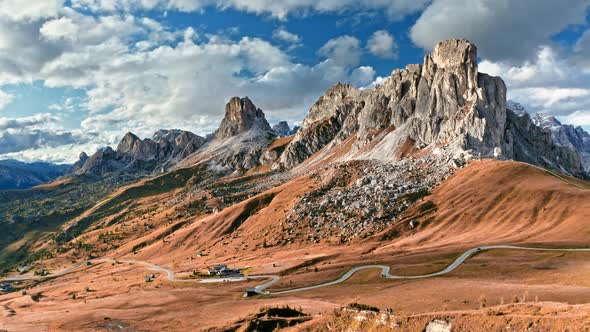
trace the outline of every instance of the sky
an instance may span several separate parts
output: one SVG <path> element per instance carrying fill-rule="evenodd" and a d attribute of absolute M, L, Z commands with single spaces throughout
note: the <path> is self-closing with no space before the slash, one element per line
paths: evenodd
<path fill-rule="evenodd" d="M 390 75 L 392 70 L 421 62 L 437 42 L 450 38 L 466 38 L 478 46 L 479 71 L 502 77 L 508 86 L 508 98 L 525 106 L 530 111 L 551 114 L 563 122 L 590 129 L 590 27 L 588 13 L 590 0 L 168 0 L 0 0 L 0 159 L 11 158 L 26 161 L 74 162 L 82 150 L 90 154 L 107 145 L 115 146 L 126 132 L 131 131 L 142 137 L 150 137 L 157 129 L 185 129 L 204 136 L 216 129 L 223 116 L 225 103 L 233 96 L 247 96 L 264 111 L 270 124 L 286 119 L 291 125 L 300 123 L 311 106 L 329 87 L 338 82 L 346 82 L 358 87 L 367 87 Z"/>

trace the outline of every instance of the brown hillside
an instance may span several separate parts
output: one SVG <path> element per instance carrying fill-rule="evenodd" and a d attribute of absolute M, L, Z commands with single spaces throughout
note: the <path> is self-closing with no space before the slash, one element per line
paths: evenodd
<path fill-rule="evenodd" d="M 433 206 L 433 212 L 420 216 L 421 225 L 416 233 L 393 244 L 397 247 L 428 247 L 454 244 L 467 247 L 488 243 L 508 244 L 523 243 L 535 244 L 548 243 L 558 246 L 590 246 L 590 184 L 580 180 L 554 174 L 524 163 L 508 161 L 485 160 L 480 162 L 475 162 L 457 173 L 434 190 L 432 195 L 426 199 L 428 205 Z M 407 217 L 419 215 L 424 204 L 419 204 L 408 211 Z"/>

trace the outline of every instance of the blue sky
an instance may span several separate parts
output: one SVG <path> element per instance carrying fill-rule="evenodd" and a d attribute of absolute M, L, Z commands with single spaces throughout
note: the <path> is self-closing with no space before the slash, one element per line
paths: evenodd
<path fill-rule="evenodd" d="M 146 137 L 160 128 L 180 128 L 204 135 L 215 129 L 223 115 L 225 102 L 233 95 L 247 95 L 264 110 L 271 123 L 281 120 L 299 124 L 314 101 L 335 82 L 347 82 L 360 87 L 368 86 L 407 64 L 419 63 L 438 41 L 449 38 L 465 37 L 478 45 L 481 71 L 503 77 L 509 88 L 509 98 L 522 103 L 531 112 L 551 113 L 564 122 L 590 129 L 590 37 L 588 21 L 589 0 L 518 0 L 289 0 L 50 0 L 42 1 L 5 0 L 0 3 L 0 158 L 73 162 L 81 151 L 91 153 L 104 145 L 115 145 L 127 130 Z"/>

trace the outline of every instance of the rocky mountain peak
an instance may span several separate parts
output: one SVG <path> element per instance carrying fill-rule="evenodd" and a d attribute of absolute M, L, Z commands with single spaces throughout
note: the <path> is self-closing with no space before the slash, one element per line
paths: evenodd
<path fill-rule="evenodd" d="M 451 39 L 443 41 L 436 45 L 431 56 L 434 63 L 439 68 L 446 68 L 450 67 L 463 66 L 466 64 L 473 66 L 477 69 L 477 47 L 465 39 Z"/>
<path fill-rule="evenodd" d="M 136 143 L 141 139 L 134 134 L 130 132 L 129 132 L 124 135 L 124 136 L 118 145 L 116 151 L 120 153 L 127 153 L 131 151 Z"/>
<path fill-rule="evenodd" d="M 288 124 L 287 121 L 280 121 L 271 128 L 276 132 L 278 136 L 282 137 L 289 136 L 291 131 L 291 129 Z"/>
<path fill-rule="evenodd" d="M 505 84 L 501 78 L 478 72 L 476 46 L 463 39 L 452 39 L 440 42 L 430 54 L 425 56 L 423 64 L 407 65 L 405 69 L 396 69 L 384 82 L 373 89 L 360 90 L 343 84 L 334 85 L 313 105 L 298 132 L 285 148 L 274 168 L 293 168 L 304 161 L 308 164 L 318 164 L 329 158 L 341 161 L 359 159 L 396 160 L 419 154 L 434 153 L 445 156 L 451 164 L 461 164 L 472 158 L 516 159 L 580 176 L 584 176 L 582 161 L 584 157 L 559 142 L 556 135 L 552 138 L 550 133 L 537 125 L 526 112 L 520 110 L 520 105 L 507 105 Z M 577 143 L 571 146 L 582 146 Z"/>
<path fill-rule="evenodd" d="M 327 145 L 335 146 L 349 139 L 352 147 L 346 158 L 395 159 L 403 151 L 444 146 L 448 146 L 450 155 L 496 155 L 502 151 L 504 126 L 506 119 L 506 87 L 501 79 L 477 72 L 477 48 L 463 38 L 439 42 L 432 54 L 425 56 L 423 65 L 409 65 L 404 69 L 397 69 L 379 86 L 371 90 L 359 90 L 344 84 L 338 84 L 329 89 L 310 110 L 297 134 L 286 149 L 280 161 L 281 166 L 291 168 Z M 366 146 L 374 146 L 369 150 Z"/>
<path fill-rule="evenodd" d="M 79 156 L 79 161 L 84 162 L 90 157 L 85 153 L 87 152 L 81 152 Z"/>
<path fill-rule="evenodd" d="M 562 125 L 562 123 L 556 118 L 555 117 L 548 114 L 536 113 L 532 118 L 533 122 L 538 126 L 542 128 L 549 129 L 553 127 L 563 126 Z"/>
<path fill-rule="evenodd" d="M 256 107 L 248 97 L 241 98 L 237 97 L 233 97 L 226 105 L 225 110 L 225 115 L 219 127 L 213 136 L 218 139 L 226 139 L 245 132 L 256 126 L 263 130 L 271 131 L 272 130 L 266 119 L 262 110 Z"/>
<path fill-rule="evenodd" d="M 110 146 L 100 150 L 90 157 L 82 153 L 79 160 L 69 172 L 73 174 L 80 174 L 103 175 L 109 173 L 135 173 L 142 174 L 159 173 L 173 166 L 200 148 L 205 144 L 205 139 L 188 131 L 174 130 L 158 130 L 151 138 L 141 139 L 133 133 L 126 133 L 118 145 L 115 152 Z"/>

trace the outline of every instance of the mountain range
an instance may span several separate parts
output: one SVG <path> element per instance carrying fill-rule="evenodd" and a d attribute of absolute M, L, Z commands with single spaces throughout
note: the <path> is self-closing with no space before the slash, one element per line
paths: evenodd
<path fill-rule="evenodd" d="M 31 330 L 41 322 L 59 330 L 109 329 L 110 325 L 132 330 L 167 330 L 254 331 L 263 324 L 276 323 L 279 307 L 300 318 L 284 320 L 308 330 L 343 330 L 374 321 L 376 328 L 426 331 L 431 324 L 450 329 L 451 323 L 464 329 L 525 330 L 547 324 L 582 327 L 590 309 L 554 302 L 589 302 L 583 271 L 586 257 L 583 252 L 554 252 L 567 248 L 588 248 L 590 220 L 590 136 L 582 128 L 564 125 L 551 116 L 528 114 L 521 105 L 506 100 L 507 88 L 503 80 L 478 71 L 476 46 L 463 38 L 440 42 L 422 63 L 395 70 L 381 84 L 366 90 L 338 82 L 314 103 L 299 127 L 291 128 L 283 121 L 271 127 L 264 113 L 249 97 L 233 97 L 227 102 L 219 128 L 205 138 L 183 130 L 160 130 L 148 139 L 127 133 L 116 147 L 106 147 L 89 156 L 84 152 L 66 174 L 45 185 L 18 191 L 0 191 L 0 271 L 18 281 L 13 292 L 0 297 L 8 317 L 15 311 L 18 319 L 6 319 L 15 330 Z M 538 312 L 551 312 L 549 323 L 538 317 Z M 223 271 L 231 275 L 228 279 L 212 276 Z M 303 307 L 293 314 L 286 305 Z M 402 278 L 383 278 L 395 274 Z"/>
<path fill-rule="evenodd" d="M 207 139 L 186 131 L 174 130 L 160 130 L 151 137 L 143 140 L 131 133 L 126 134 L 115 150 L 108 147 L 88 157 L 84 152 L 69 174 L 88 174 L 99 175 L 125 173 L 160 174 L 172 169 L 189 166 L 204 162 L 227 171 L 240 172 L 266 165 L 276 169 L 290 169 L 311 158 L 316 162 L 338 149 L 338 160 L 373 159 L 388 161 L 426 153 L 444 154 L 454 164 L 462 165 L 473 159 L 489 158 L 523 161 L 583 178 L 590 177 L 590 136 L 581 128 L 562 124 L 553 117 L 537 115 L 531 117 L 519 105 L 506 102 L 506 86 L 500 78 L 477 72 L 477 47 L 465 40 L 450 40 L 439 44 L 431 55 L 426 56 L 423 65 L 409 65 L 403 70 L 396 69 L 382 84 L 373 89 L 357 89 L 347 84 L 338 84 L 328 90 L 309 111 L 300 128 L 290 129 L 286 122 L 280 122 L 271 129 L 263 112 L 248 98 L 233 97 L 225 107 L 225 116 L 216 132 Z M 270 147 L 275 138 L 294 136 L 279 146 Z"/>
<path fill-rule="evenodd" d="M 0 160 L 0 190 L 13 189 L 23 189 L 27 188 L 51 181 L 60 176 L 66 174 L 70 167 L 69 165 L 60 165 L 42 162 L 26 163 L 14 160 Z"/>

